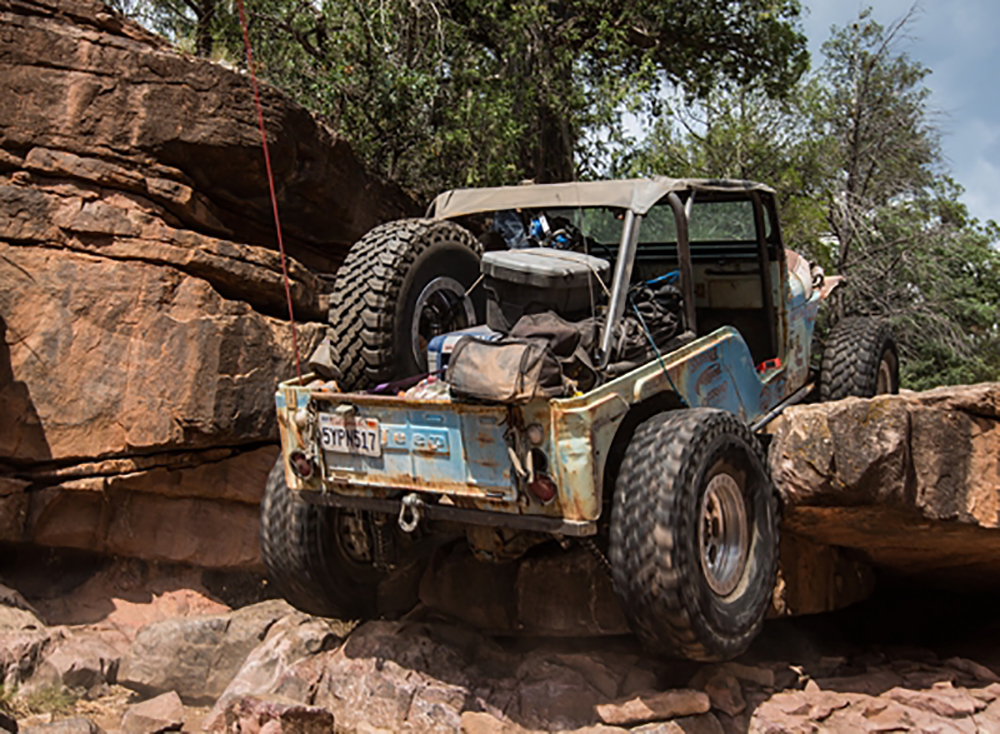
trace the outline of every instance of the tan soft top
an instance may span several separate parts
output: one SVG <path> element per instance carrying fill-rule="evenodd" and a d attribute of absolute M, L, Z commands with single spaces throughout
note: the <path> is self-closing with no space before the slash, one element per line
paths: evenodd
<path fill-rule="evenodd" d="M 632 210 L 636 215 L 645 215 L 653 205 L 670 193 L 685 190 L 722 192 L 755 190 L 774 193 L 770 187 L 750 181 L 719 179 L 674 179 L 662 176 L 655 176 L 650 178 L 546 184 L 533 184 L 487 188 L 457 189 L 441 193 L 430 206 L 429 215 L 440 220 L 485 212 L 515 209 L 537 209 L 541 208 L 606 206 Z"/>

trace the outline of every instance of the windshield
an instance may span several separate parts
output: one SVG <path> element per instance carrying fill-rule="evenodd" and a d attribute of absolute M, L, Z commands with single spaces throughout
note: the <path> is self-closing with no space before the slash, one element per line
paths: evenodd
<path fill-rule="evenodd" d="M 624 209 L 609 207 L 564 207 L 523 211 L 507 210 L 494 213 L 493 231 L 502 233 L 510 249 L 532 246 L 557 246 L 569 244 L 580 245 L 573 238 L 583 238 L 593 244 L 616 248 L 620 241 L 624 215 Z M 756 226 L 752 202 L 748 199 L 721 201 L 696 199 L 690 209 L 689 238 L 691 243 L 708 242 L 756 242 Z M 665 202 L 653 206 L 643 219 L 640 228 L 639 243 L 676 244 L 676 226 L 672 209 Z M 559 230 L 566 230 L 563 240 L 555 241 L 545 239 L 548 234 Z"/>
<path fill-rule="evenodd" d="M 552 247 L 582 251 L 595 247 L 605 251 L 609 245 L 617 247 L 620 240 L 624 217 L 624 209 L 605 207 L 553 208 L 531 210 L 506 210 L 495 212 L 490 230 L 501 234 L 508 249 L 520 249 L 528 247 Z"/>
<path fill-rule="evenodd" d="M 617 256 L 626 210 L 615 207 L 550 207 L 531 210 L 507 210 L 494 213 L 491 230 L 502 235 L 504 246 L 511 249 L 541 246 L 583 252 L 605 259 L 614 264 Z M 697 262 L 714 262 L 720 259 L 756 260 L 758 256 L 757 226 L 753 202 L 748 195 L 696 195 L 690 206 L 689 233 L 692 261 Z M 640 223 L 638 245 L 633 270 L 633 282 L 654 278 L 677 268 L 677 234 L 673 210 L 665 200 L 650 208 Z M 771 239 L 771 217 L 765 216 L 766 238 Z"/>
<path fill-rule="evenodd" d="M 700 200 L 696 198 L 690 209 L 689 228 L 689 240 L 692 244 L 712 242 L 756 242 L 756 227 L 753 204 L 749 199 L 729 200 Z M 651 208 L 643 220 L 640 232 L 640 242 L 676 243 L 676 229 L 672 209 L 664 202 Z"/>

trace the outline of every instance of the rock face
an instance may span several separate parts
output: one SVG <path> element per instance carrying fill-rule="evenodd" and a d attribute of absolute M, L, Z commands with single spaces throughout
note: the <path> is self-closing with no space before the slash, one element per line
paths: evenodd
<path fill-rule="evenodd" d="M 177 54 L 163 41 L 93 0 L 0 0 L 0 96 L 8 101 L 0 109 L 0 416 L 0 541 L 21 541 L 221 568 L 252 568 L 260 564 L 256 538 L 256 504 L 274 456 L 273 392 L 277 380 L 294 374 L 289 323 L 249 77 L 214 63 Z M 324 281 L 316 274 L 333 272 L 353 241 L 378 222 L 414 213 L 413 204 L 402 192 L 367 175 L 347 144 L 305 110 L 265 85 L 262 94 L 286 242 L 293 300 L 299 320 L 322 321 Z M 298 335 L 303 360 L 325 332 L 322 323 L 300 323 Z"/>
<path fill-rule="evenodd" d="M 956 613 L 943 625 L 960 633 L 935 650 L 914 646 L 898 636 L 898 625 L 883 621 L 888 640 L 868 624 L 855 628 L 850 611 L 833 615 L 833 626 L 847 635 L 815 636 L 815 617 L 772 621 L 749 652 L 735 662 L 699 664 L 646 657 L 633 639 L 551 640 L 495 639 L 436 615 L 366 623 L 356 627 L 299 613 L 280 603 L 266 602 L 222 615 L 167 619 L 147 624 L 127 646 L 117 682 L 132 690 L 92 686 L 65 719 L 53 720 L 51 713 L 23 719 L 21 731 L 82 732 L 99 730 L 131 732 L 184 731 L 296 733 L 405 731 L 525 734 L 546 731 L 587 733 L 742 734 L 746 732 L 994 732 L 1000 730 L 1000 657 L 994 619 L 983 609 L 976 618 Z M 73 684 L 46 675 L 70 658 L 86 662 L 104 643 L 105 628 L 95 625 L 47 627 L 35 617 L 24 617 L 17 627 L 0 628 L 0 654 L 14 655 L 13 668 L 26 674 L 7 683 L 18 690 L 6 700 L 22 718 L 32 694 L 44 686 Z M 193 702 L 211 704 L 215 696 L 185 697 L 174 686 L 223 690 L 210 710 L 191 708 Z M 31 648 L 11 645 L 17 632 L 36 631 L 45 642 Z M 953 648 L 970 646 L 976 660 L 954 654 Z M 887 615 L 886 609 L 869 608 L 868 613 Z M 934 613 L 925 620 L 943 621 Z M 920 617 L 920 604 L 910 611 Z"/>
<path fill-rule="evenodd" d="M 790 408 L 775 426 L 770 458 L 774 478 L 784 497 L 784 531 L 818 544 L 856 549 L 876 565 L 901 573 L 960 583 L 974 581 L 981 584 L 1000 577 L 1000 396 L 1000 384 L 994 383 L 862 400 L 858 399 Z"/>
<path fill-rule="evenodd" d="M 70 232 L 130 239 L 142 234 L 128 201 L 151 213 L 149 225 L 160 226 L 155 220 L 237 243 L 274 246 L 271 214 L 249 77 L 210 62 L 173 52 L 167 43 L 91 0 L 5 0 L 0 50 L 0 89 L 9 101 L 0 115 L 4 167 L 56 182 L 69 178 L 77 189 L 29 192 L 27 200 L 69 202 L 74 194 L 90 204 L 68 208 L 56 221 L 27 215 L 29 211 L 6 208 L 21 227 L 22 241 L 30 231 L 53 233 L 68 223 Z M 291 103 L 278 91 L 264 85 L 261 96 L 288 243 L 296 257 L 307 262 L 312 257 L 338 263 L 347 246 L 378 222 L 414 213 L 414 205 L 405 195 L 367 175 L 347 144 L 304 109 Z M 267 253 L 233 250 L 219 241 L 222 254 L 251 263 Z M 85 196 L 95 186 L 115 198 Z M 4 195 L 17 197 L 17 186 Z M 191 240 L 181 251 L 195 249 Z"/>
<path fill-rule="evenodd" d="M 581 547 L 566 551 L 556 549 L 510 563 L 490 563 L 478 561 L 466 548 L 460 546 L 449 554 L 437 556 L 420 583 L 420 599 L 424 604 L 489 633 L 558 636 L 586 636 L 629 634 L 630 629 L 612 588 L 609 574 L 593 554 Z"/>
<path fill-rule="evenodd" d="M 284 601 L 272 601 L 248 607 L 226 615 L 168 619 L 147 625 L 140 629 L 122 666 L 118 679 L 121 684 L 146 695 L 157 695 L 173 691 L 186 702 L 196 704 L 211 704 L 221 695 L 253 649 L 259 644 L 273 624 L 294 611 Z"/>

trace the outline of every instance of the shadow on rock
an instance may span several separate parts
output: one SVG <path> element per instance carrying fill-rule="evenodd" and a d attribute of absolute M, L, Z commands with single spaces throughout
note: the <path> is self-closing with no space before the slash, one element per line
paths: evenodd
<path fill-rule="evenodd" d="M 10 332 L 2 314 L 0 314 L 0 414 L 5 417 L 0 423 L 0 462 L 41 462 L 51 459 L 51 453 L 45 434 L 44 428 L 32 401 L 28 385 L 15 379 L 11 354 L 11 344 L 22 344 L 24 336 Z M 22 348 L 31 351 L 31 347 L 25 343 Z M 0 483 L 0 497 L 4 486 Z"/>

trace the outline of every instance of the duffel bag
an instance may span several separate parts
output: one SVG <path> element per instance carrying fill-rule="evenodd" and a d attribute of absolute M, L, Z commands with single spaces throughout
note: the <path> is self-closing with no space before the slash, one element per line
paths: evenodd
<path fill-rule="evenodd" d="M 506 339 L 496 342 L 483 340 L 470 336 L 462 339 L 455 345 L 447 368 L 446 379 L 455 398 L 508 403 L 524 403 L 536 398 L 549 398 L 565 395 L 565 388 L 560 362 L 544 339 Z"/>

